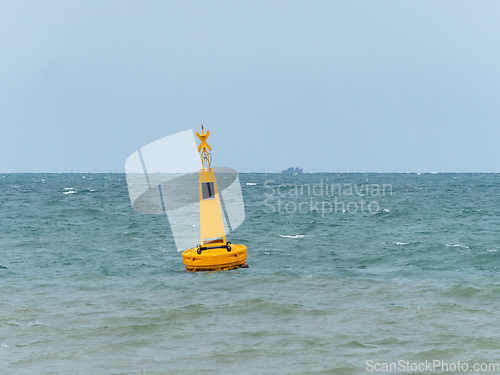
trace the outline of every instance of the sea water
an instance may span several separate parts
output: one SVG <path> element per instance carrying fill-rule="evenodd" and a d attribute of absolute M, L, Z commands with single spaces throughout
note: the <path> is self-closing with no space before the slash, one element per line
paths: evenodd
<path fill-rule="evenodd" d="M 142 215 L 132 210 L 124 174 L 0 174 L 0 374 L 350 374 L 373 373 L 385 363 L 423 364 L 438 360 L 448 364 L 467 363 L 469 373 L 485 373 L 471 369 L 474 363 L 500 363 L 500 272 L 500 174 L 240 174 L 247 218 L 227 239 L 248 246 L 248 269 L 198 273 L 186 272 L 171 235 L 166 215 Z M 388 371 L 384 373 L 425 373 L 413 367 Z"/>

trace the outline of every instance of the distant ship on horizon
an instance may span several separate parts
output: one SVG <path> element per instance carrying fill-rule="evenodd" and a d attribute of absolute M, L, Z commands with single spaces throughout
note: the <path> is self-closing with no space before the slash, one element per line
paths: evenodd
<path fill-rule="evenodd" d="M 282 170 L 281 173 L 290 173 L 294 174 L 299 173 L 303 173 L 303 169 L 296 167 L 290 167 L 285 170 Z"/>

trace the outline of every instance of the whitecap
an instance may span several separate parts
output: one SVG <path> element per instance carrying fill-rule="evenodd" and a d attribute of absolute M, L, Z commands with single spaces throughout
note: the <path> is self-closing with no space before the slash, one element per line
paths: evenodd
<path fill-rule="evenodd" d="M 76 191 L 72 190 L 71 191 L 63 192 L 63 194 L 69 194 L 76 193 Z"/>
<path fill-rule="evenodd" d="M 409 242 L 394 242 L 392 243 L 398 246 L 404 246 L 409 244 Z"/>
<path fill-rule="evenodd" d="M 71 188 L 64 188 L 64 190 L 74 190 L 74 189 L 70 187 Z"/>
<path fill-rule="evenodd" d="M 280 235 L 280 237 L 287 238 L 291 238 L 295 239 L 298 238 L 302 238 L 305 236 L 303 235 Z"/>
<path fill-rule="evenodd" d="M 384 209 L 381 211 L 386 212 L 387 212 L 387 213 L 391 211 L 388 209 Z"/>
<path fill-rule="evenodd" d="M 446 244 L 447 247 L 457 247 L 469 249 L 469 247 L 464 245 L 456 244 Z"/>
<path fill-rule="evenodd" d="M 247 186 L 252 186 L 257 185 L 257 183 L 247 183 Z"/>
<path fill-rule="evenodd" d="M 499 251 L 496 249 L 487 249 L 488 254 L 489 253 L 493 253 Z"/>

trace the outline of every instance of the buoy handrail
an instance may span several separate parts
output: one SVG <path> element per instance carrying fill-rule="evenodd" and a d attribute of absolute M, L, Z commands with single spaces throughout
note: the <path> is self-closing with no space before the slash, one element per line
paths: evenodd
<path fill-rule="evenodd" d="M 198 246 L 197 249 L 197 253 L 200 254 L 201 254 L 202 251 L 211 249 L 226 248 L 226 249 L 229 253 L 231 250 L 231 242 L 227 242 L 227 244 L 226 245 L 214 246 L 207 247 L 203 246 Z"/>

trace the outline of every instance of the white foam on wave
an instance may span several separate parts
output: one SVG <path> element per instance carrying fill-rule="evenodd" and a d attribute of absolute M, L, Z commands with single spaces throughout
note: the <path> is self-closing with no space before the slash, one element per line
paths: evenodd
<path fill-rule="evenodd" d="M 457 247 L 469 249 L 469 247 L 465 245 L 455 244 L 446 244 L 447 247 Z"/>
<path fill-rule="evenodd" d="M 404 246 L 409 244 L 409 242 L 393 242 L 394 245 L 400 246 Z"/>
<path fill-rule="evenodd" d="M 72 190 L 71 191 L 63 192 L 63 194 L 69 194 L 76 193 L 76 191 Z"/>
<path fill-rule="evenodd" d="M 257 183 L 247 183 L 247 186 L 252 186 L 257 185 Z"/>
<path fill-rule="evenodd" d="M 306 235 L 280 235 L 280 237 L 287 238 L 291 238 L 295 239 L 298 238 L 302 238 Z"/>
<path fill-rule="evenodd" d="M 64 190 L 74 190 L 74 189 L 70 187 L 71 188 L 64 188 Z"/>
<path fill-rule="evenodd" d="M 38 321 L 25 323 L 18 323 L 17 321 L 13 320 L 8 322 L 9 325 L 24 326 L 35 326 L 42 325 L 42 323 Z"/>

